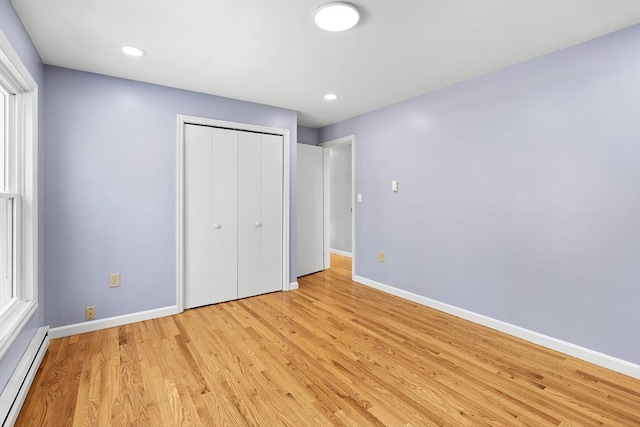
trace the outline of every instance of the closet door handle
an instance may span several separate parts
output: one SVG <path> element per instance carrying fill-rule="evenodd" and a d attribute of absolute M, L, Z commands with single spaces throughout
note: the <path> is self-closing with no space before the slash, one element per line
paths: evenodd
<path fill-rule="evenodd" d="M 214 229 L 220 229 L 221 227 L 221 225 L 217 223 L 214 223 L 213 226 Z"/>
<path fill-rule="evenodd" d="M 261 222 L 255 222 L 254 225 L 254 227 L 259 228 L 263 225 L 262 224 Z"/>

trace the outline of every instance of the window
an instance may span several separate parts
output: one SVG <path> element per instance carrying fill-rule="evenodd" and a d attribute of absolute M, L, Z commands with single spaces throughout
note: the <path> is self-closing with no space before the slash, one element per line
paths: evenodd
<path fill-rule="evenodd" d="M 0 360 L 37 308 L 37 105 L 37 85 L 3 34 L 0 31 Z"/>
<path fill-rule="evenodd" d="M 0 311 L 10 303 L 16 293 L 14 288 L 13 273 L 13 256 L 15 251 L 14 244 L 14 219 L 15 194 L 13 187 L 11 168 L 14 156 L 8 133 L 8 115 L 9 109 L 7 105 L 12 99 L 11 95 L 7 93 L 0 86 Z"/>

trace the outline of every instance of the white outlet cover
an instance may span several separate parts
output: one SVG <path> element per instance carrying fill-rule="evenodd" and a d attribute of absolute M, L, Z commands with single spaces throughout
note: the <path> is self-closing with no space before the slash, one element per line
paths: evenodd
<path fill-rule="evenodd" d="M 121 283 L 120 280 L 120 274 L 118 273 L 112 273 L 114 274 L 110 274 L 110 287 L 120 287 Z"/>

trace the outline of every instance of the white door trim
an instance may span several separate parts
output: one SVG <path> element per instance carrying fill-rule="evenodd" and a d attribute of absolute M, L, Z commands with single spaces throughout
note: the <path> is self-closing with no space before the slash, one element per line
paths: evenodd
<path fill-rule="evenodd" d="M 355 195 L 356 183 L 356 139 L 354 134 L 318 144 L 324 149 L 324 161 L 323 165 L 324 171 L 324 250 L 324 269 L 330 268 L 330 181 L 329 183 L 330 175 L 329 148 L 344 145 L 351 145 L 352 171 L 352 195 L 351 193 L 353 211 L 352 214 L 352 281 L 356 275 L 356 199 Z"/>
<path fill-rule="evenodd" d="M 229 129 L 279 135 L 283 137 L 283 216 L 282 239 L 282 291 L 292 290 L 289 281 L 289 271 L 290 249 L 289 245 L 290 225 L 290 130 L 228 121 L 184 115 L 178 114 L 177 119 L 177 136 L 178 140 L 177 149 L 177 231 L 177 273 L 176 300 L 179 312 L 184 310 L 184 203 L 184 124 L 194 124 Z"/>

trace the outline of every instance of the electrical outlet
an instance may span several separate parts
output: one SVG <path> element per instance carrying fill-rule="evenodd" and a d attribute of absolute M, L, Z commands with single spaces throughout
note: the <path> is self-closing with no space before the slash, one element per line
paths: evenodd
<path fill-rule="evenodd" d="M 95 307 L 96 306 L 87 306 L 85 310 L 85 316 L 86 320 L 94 320 L 96 316 Z"/>
<path fill-rule="evenodd" d="M 113 273 L 115 274 L 110 274 L 110 287 L 119 287 L 121 283 L 120 280 L 120 273 Z"/>
<path fill-rule="evenodd" d="M 384 251 L 380 251 L 379 254 L 379 261 L 381 262 L 385 262 L 385 255 Z"/>

